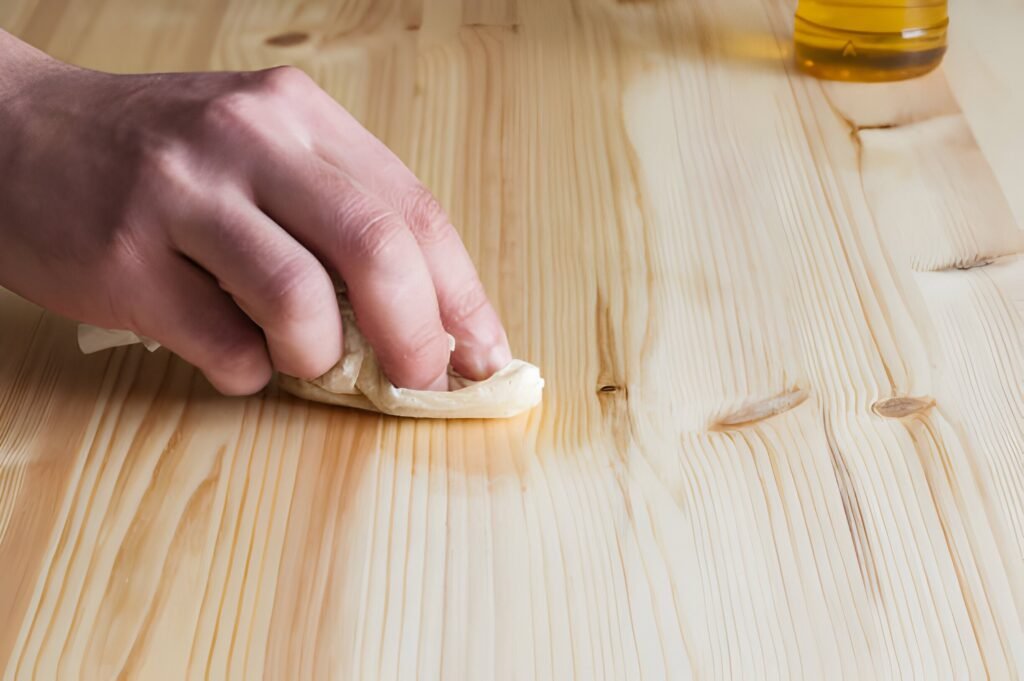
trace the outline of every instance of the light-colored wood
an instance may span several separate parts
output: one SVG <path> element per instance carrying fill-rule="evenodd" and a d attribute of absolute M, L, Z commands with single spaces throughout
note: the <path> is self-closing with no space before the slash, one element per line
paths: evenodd
<path fill-rule="evenodd" d="M 965 114 L 970 121 L 981 148 L 992 165 L 1020 224 L 1024 224 L 1024 139 L 1018 130 L 1024 105 L 1024 44 L 1020 37 L 1020 27 L 1024 22 L 1024 6 L 1013 0 L 986 0 L 980 4 L 954 1 L 951 7 L 951 34 L 952 48 L 947 58 L 946 72 Z"/>
<path fill-rule="evenodd" d="M 289 62 L 303 67 L 403 157 L 449 208 L 506 322 L 515 353 L 540 365 L 549 383 L 543 408 L 508 422 L 409 422 L 307 404 L 273 392 L 249 399 L 221 399 L 183 362 L 134 347 L 83 358 L 76 351 L 73 325 L 0 293 L 0 660 L 5 678 L 674 679 L 1010 679 L 1024 670 L 1024 259 L 1020 120 L 1023 15 L 1011 0 L 978 0 L 954 13 L 953 47 L 947 67 L 917 82 L 869 87 L 819 83 L 793 73 L 787 60 L 792 3 L 782 0 L 322 0 L 104 0 L 5 0 L 0 24 L 63 59 L 109 70 L 248 69 Z"/>

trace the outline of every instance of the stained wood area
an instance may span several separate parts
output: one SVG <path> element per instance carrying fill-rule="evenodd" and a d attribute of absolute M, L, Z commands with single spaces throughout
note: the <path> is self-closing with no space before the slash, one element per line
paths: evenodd
<path fill-rule="evenodd" d="M 104 0 L 3 0 L 0 25 L 68 61 L 108 70 L 250 69 L 285 63 L 300 65 L 408 162 L 451 212 L 508 327 L 515 354 L 540 365 L 549 385 L 542 408 L 508 422 L 411 422 L 307 404 L 272 391 L 250 399 L 222 399 L 181 360 L 133 347 L 83 358 L 75 347 L 73 326 L 5 293 L 0 299 L 0 663 L 5 679 L 312 679 L 1011 679 L 1024 669 L 1024 282 L 1021 141 L 1023 12 L 1008 0 L 976 0 L 953 13 L 953 45 L 945 67 L 920 81 L 880 86 L 824 84 L 794 73 L 788 59 L 793 3 L 785 0 Z"/>

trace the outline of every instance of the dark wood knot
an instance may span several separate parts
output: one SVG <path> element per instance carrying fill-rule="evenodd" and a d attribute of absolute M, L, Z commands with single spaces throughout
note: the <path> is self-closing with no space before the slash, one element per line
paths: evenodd
<path fill-rule="evenodd" d="M 310 37 L 308 33 L 299 31 L 292 31 L 279 34 L 266 39 L 266 44 L 277 47 L 288 47 L 298 45 L 308 41 Z"/>

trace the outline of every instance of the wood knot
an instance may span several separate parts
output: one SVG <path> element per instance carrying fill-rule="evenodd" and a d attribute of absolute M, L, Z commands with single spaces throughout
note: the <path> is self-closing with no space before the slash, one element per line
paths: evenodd
<path fill-rule="evenodd" d="M 769 398 L 748 400 L 736 410 L 717 421 L 710 429 L 719 431 L 733 429 L 753 424 L 794 409 L 808 399 L 809 395 L 807 390 L 800 388 L 796 388 Z"/>
<path fill-rule="evenodd" d="M 903 418 L 924 412 L 935 405 L 935 400 L 930 397 L 915 397 L 906 396 L 891 398 L 879 401 L 872 405 L 872 409 L 876 414 L 885 418 L 892 418 L 896 419 Z"/>
<path fill-rule="evenodd" d="M 309 40 L 310 36 L 307 32 L 293 31 L 279 34 L 266 39 L 266 44 L 277 47 L 288 47 L 301 44 Z"/>
<path fill-rule="evenodd" d="M 604 393 L 613 393 L 617 392 L 622 389 L 618 385 L 613 385 L 607 384 L 609 385 L 601 385 L 599 388 L 599 392 Z"/>
<path fill-rule="evenodd" d="M 854 125 L 855 133 L 863 131 L 878 130 L 890 130 L 896 128 L 901 127 L 899 123 L 880 123 L 882 124 Z"/>
<path fill-rule="evenodd" d="M 954 265 L 953 269 L 963 271 L 986 267 L 992 264 L 994 260 L 987 258 L 979 258 L 974 260 L 961 263 Z"/>

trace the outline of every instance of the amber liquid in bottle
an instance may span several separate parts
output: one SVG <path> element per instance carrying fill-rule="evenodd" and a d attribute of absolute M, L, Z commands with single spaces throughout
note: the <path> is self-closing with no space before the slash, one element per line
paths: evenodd
<path fill-rule="evenodd" d="M 798 65 L 807 72 L 820 78 L 851 81 L 890 81 L 907 79 L 923 75 L 938 66 L 945 52 L 948 21 L 947 0 L 800 0 L 795 20 L 795 54 Z"/>

